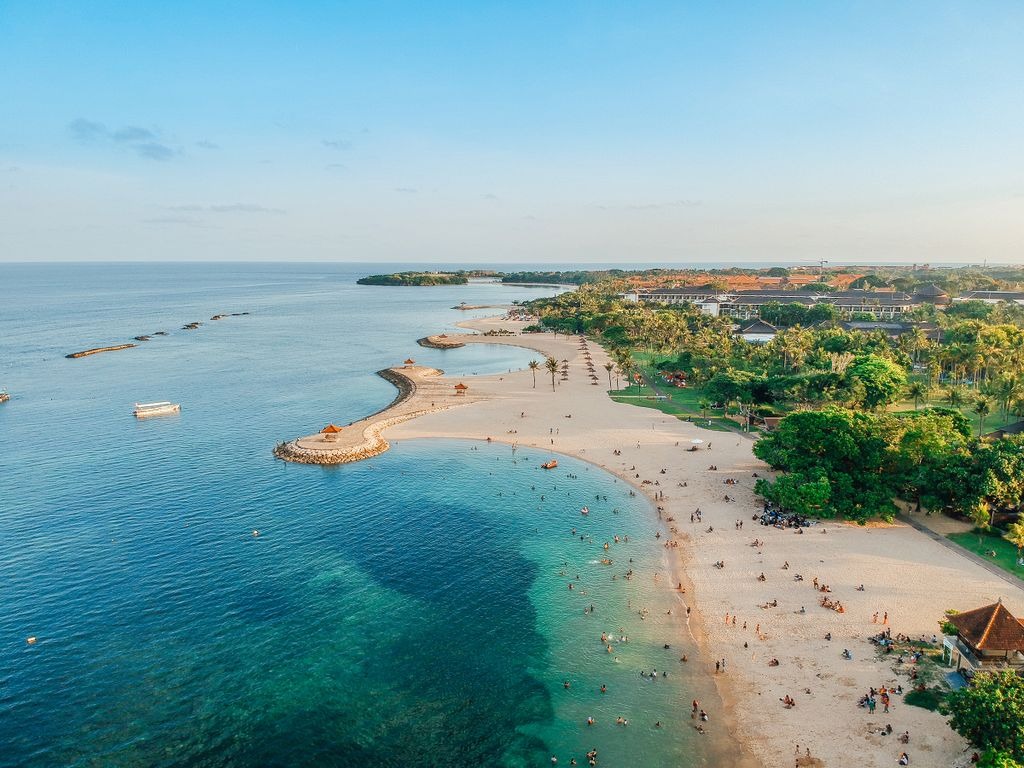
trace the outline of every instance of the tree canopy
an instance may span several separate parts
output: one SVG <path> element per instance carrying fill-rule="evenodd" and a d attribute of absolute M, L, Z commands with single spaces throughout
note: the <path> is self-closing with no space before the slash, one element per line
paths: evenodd
<path fill-rule="evenodd" d="M 1024 678 L 1011 669 L 979 673 L 974 676 L 970 685 L 949 693 L 941 711 L 949 716 L 950 727 L 979 749 L 994 752 L 993 759 L 1001 753 L 1006 757 L 1019 762 L 1024 760 Z"/>
<path fill-rule="evenodd" d="M 775 431 L 762 436 L 754 446 L 754 454 L 773 467 L 789 473 L 774 480 L 760 479 L 756 491 L 786 509 L 817 517 L 842 517 L 860 522 L 876 517 L 891 519 L 896 513 L 894 498 L 903 495 L 917 496 L 920 488 L 931 488 L 937 474 L 948 468 L 942 457 L 963 451 L 969 439 L 963 432 L 963 417 L 941 409 L 929 409 L 901 414 L 875 414 L 830 407 L 822 410 L 793 413 L 783 419 Z"/>
<path fill-rule="evenodd" d="M 863 403 L 865 407 L 873 409 L 898 401 L 906 386 L 907 380 L 906 370 L 891 361 L 876 354 L 866 354 L 856 358 L 849 370 L 849 376 L 853 379 L 860 381 L 863 386 Z"/>

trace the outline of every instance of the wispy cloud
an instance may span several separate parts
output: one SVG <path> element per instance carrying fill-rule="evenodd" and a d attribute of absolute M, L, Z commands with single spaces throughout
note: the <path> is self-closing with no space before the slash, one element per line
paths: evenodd
<path fill-rule="evenodd" d="M 491 201 L 495 201 L 500 200 L 498 196 L 492 193 L 486 193 L 481 195 L 482 199 Z"/>
<path fill-rule="evenodd" d="M 248 203 L 230 203 L 232 204 L 198 205 L 194 204 L 171 206 L 167 210 L 180 212 L 195 213 L 213 213 L 222 214 L 231 213 L 277 215 L 287 214 L 287 210 Z"/>
<path fill-rule="evenodd" d="M 347 165 L 340 163 L 332 163 L 325 166 L 325 170 L 332 171 L 338 171 L 347 170 Z"/>
<path fill-rule="evenodd" d="M 352 142 L 344 139 L 323 139 L 321 143 L 325 147 L 337 151 L 346 151 L 352 149 Z"/>
<path fill-rule="evenodd" d="M 397 187 L 393 190 L 398 193 L 409 194 L 414 194 L 418 192 L 418 188 L 406 187 Z"/>
<path fill-rule="evenodd" d="M 179 216 L 164 216 L 162 217 L 155 217 L 143 219 L 142 223 L 150 225 L 173 226 L 184 226 L 202 228 L 209 227 L 205 223 L 200 220 L 191 217 Z"/>
<path fill-rule="evenodd" d="M 217 150 L 221 148 L 219 144 L 206 140 L 201 140 L 196 142 L 195 141 L 195 146 L 203 149 L 212 150 Z"/>
<path fill-rule="evenodd" d="M 127 126 L 113 131 L 110 134 L 111 139 L 119 143 L 146 142 L 155 140 L 157 138 L 155 133 L 148 129 L 136 126 Z"/>
<path fill-rule="evenodd" d="M 161 141 L 158 131 L 138 126 L 128 125 L 117 128 L 109 128 L 104 124 L 79 117 L 70 123 L 68 127 L 71 134 L 77 141 L 87 144 L 107 143 L 127 147 L 141 157 L 158 161 L 166 161 L 177 155 L 179 151 Z"/>
<path fill-rule="evenodd" d="M 146 143 L 136 144 L 132 148 L 141 156 L 150 159 L 161 161 L 169 160 L 177 154 L 175 150 L 168 146 L 157 142 L 144 142 Z"/>
<path fill-rule="evenodd" d="M 675 201 L 627 204 L 599 204 L 593 207 L 604 210 L 652 211 L 679 208 L 693 208 L 701 206 L 703 203 L 699 200 L 677 200 Z"/>
<path fill-rule="evenodd" d="M 83 142 L 93 141 L 101 138 L 105 138 L 109 135 L 107 129 L 104 125 L 82 118 L 77 118 L 68 125 L 69 130 L 76 139 Z"/>

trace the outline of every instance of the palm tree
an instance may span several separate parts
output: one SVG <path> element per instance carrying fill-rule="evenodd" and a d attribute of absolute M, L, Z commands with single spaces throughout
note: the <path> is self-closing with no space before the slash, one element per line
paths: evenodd
<path fill-rule="evenodd" d="M 1017 547 L 1018 553 L 1018 559 L 1020 559 L 1022 550 L 1024 550 L 1024 522 L 1018 521 L 1008 526 L 1007 531 L 1002 537 Z"/>
<path fill-rule="evenodd" d="M 701 409 L 702 417 L 706 419 L 706 415 L 707 409 L 711 406 L 711 402 L 706 398 L 701 398 L 698 404 Z"/>
<path fill-rule="evenodd" d="M 608 375 L 609 387 L 610 390 L 612 387 L 612 381 L 611 379 L 612 371 L 615 367 L 613 363 L 609 362 L 603 366 Z"/>
<path fill-rule="evenodd" d="M 954 386 L 948 389 L 946 396 L 947 401 L 951 407 L 958 408 L 965 403 L 966 397 L 962 387 Z"/>
<path fill-rule="evenodd" d="M 991 411 L 991 400 L 986 396 L 981 396 L 976 399 L 973 411 L 979 418 L 979 436 L 984 433 L 984 422 L 985 418 Z"/>
<path fill-rule="evenodd" d="M 555 377 L 558 371 L 559 365 L 558 360 L 553 357 L 547 357 L 545 361 L 544 368 L 551 374 L 552 386 L 552 390 L 555 391 Z"/>
<path fill-rule="evenodd" d="M 1022 383 L 1020 379 L 1014 376 L 1007 374 L 1003 374 L 998 378 L 994 384 L 992 393 L 998 400 L 1004 421 L 1008 418 L 1010 408 L 1010 404 L 1022 394 Z"/>
<path fill-rule="evenodd" d="M 527 364 L 533 375 L 533 388 L 536 388 L 536 373 L 539 368 L 539 364 L 537 360 L 532 360 Z"/>
<path fill-rule="evenodd" d="M 907 388 L 907 395 L 913 399 L 914 403 L 915 412 L 918 408 L 919 401 L 927 397 L 927 390 L 923 382 L 916 380 L 910 383 Z"/>
<path fill-rule="evenodd" d="M 635 369 L 635 365 L 632 359 L 627 359 L 620 364 L 620 366 L 624 378 L 626 378 L 627 384 L 627 392 L 633 377 L 633 373 Z"/>

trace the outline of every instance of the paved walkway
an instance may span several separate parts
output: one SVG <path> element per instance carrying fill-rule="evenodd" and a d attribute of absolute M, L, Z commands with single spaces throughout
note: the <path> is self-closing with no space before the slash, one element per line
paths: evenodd
<path fill-rule="evenodd" d="M 962 557 L 974 562 L 1000 578 L 1017 589 L 1024 589 L 1024 581 L 982 557 L 960 546 L 951 540 L 933 530 L 926 525 L 907 514 L 901 513 L 896 517 L 901 521 L 920 531 Z"/>

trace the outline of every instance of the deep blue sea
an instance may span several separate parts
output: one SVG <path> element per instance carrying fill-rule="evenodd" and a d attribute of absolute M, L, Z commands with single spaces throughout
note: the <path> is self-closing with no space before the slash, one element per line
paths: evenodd
<path fill-rule="evenodd" d="M 651 586 L 664 556 L 650 542 L 657 523 L 648 505 L 610 475 L 566 457 L 557 475 L 538 473 L 539 454 L 462 441 L 408 441 L 369 461 L 330 469 L 280 463 L 270 454 L 275 442 L 311 432 L 325 422 L 348 423 L 386 405 L 396 392 L 373 372 L 408 358 L 466 376 L 523 368 L 534 353 L 484 344 L 446 351 L 419 348 L 414 339 L 495 311 L 453 312 L 455 304 L 502 304 L 552 293 L 553 289 L 490 285 L 426 288 L 359 287 L 354 280 L 372 269 L 340 265 L 208 264 L 0 265 L 0 384 L 13 398 L 0 406 L 0 766 L 546 766 L 599 748 L 601 766 L 691 766 L 711 764 L 689 726 L 688 701 L 702 684 L 687 679 L 677 658 L 687 649 L 671 597 Z M 180 401 L 181 415 L 138 421 L 130 415 L 134 401 Z M 133 349 L 69 361 L 65 353 L 167 331 Z M 607 651 L 601 632 L 630 638 Z M 653 668 L 671 673 L 653 682 L 638 673 Z M 616 534 L 632 538 L 602 551 Z"/>

